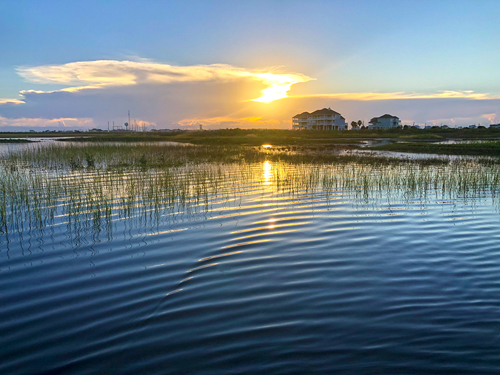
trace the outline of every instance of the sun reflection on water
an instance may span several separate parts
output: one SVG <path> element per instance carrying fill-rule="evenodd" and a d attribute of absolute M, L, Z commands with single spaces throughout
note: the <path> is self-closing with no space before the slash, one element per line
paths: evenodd
<path fill-rule="evenodd" d="M 263 164 L 263 185 L 272 185 L 272 165 L 269 161 L 265 161 Z"/>
<path fill-rule="evenodd" d="M 269 224 L 268 229 L 273 229 L 275 228 L 275 224 L 276 220 L 275 218 L 270 218 L 269 220 Z"/>

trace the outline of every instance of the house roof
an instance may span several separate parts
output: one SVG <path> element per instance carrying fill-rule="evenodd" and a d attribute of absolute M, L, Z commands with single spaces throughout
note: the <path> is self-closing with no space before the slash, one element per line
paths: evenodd
<path fill-rule="evenodd" d="M 389 114 L 384 114 L 383 116 L 377 117 L 372 118 L 369 122 L 369 123 L 373 124 L 377 123 L 379 119 L 383 118 L 387 118 L 400 119 L 396 116 L 393 116 Z"/>
<path fill-rule="evenodd" d="M 303 118 L 308 116 L 311 114 L 308 112 L 303 112 L 303 113 L 295 115 L 295 116 L 292 117 L 294 118 Z"/>
<path fill-rule="evenodd" d="M 341 114 L 329 108 L 324 108 L 320 110 L 317 110 L 311 113 L 311 115 L 339 115 Z"/>

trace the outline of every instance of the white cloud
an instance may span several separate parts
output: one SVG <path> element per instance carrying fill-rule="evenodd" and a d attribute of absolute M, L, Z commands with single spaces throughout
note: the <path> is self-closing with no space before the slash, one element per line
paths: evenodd
<path fill-rule="evenodd" d="M 15 105 L 20 104 L 24 104 L 24 101 L 20 100 L 21 99 L 16 99 L 0 98 L 0 105 L 3 104 L 13 104 Z"/>
<path fill-rule="evenodd" d="M 497 113 L 491 113 L 487 114 L 483 114 L 481 117 L 487 120 L 491 123 L 497 122 L 499 117 Z"/>
<path fill-rule="evenodd" d="M 18 67 L 18 74 L 29 82 L 41 84 L 61 84 L 70 86 L 59 91 L 74 92 L 85 89 L 95 89 L 113 86 L 128 86 L 142 84 L 164 84 L 212 81 L 227 82 L 245 79 L 259 82 L 265 86 L 261 96 L 252 100 L 266 102 L 286 97 L 288 92 L 293 84 L 310 81 L 312 78 L 299 73 L 270 72 L 266 70 L 248 70 L 225 64 L 185 66 L 176 66 L 146 61 L 132 61 L 98 60 L 77 62 L 58 65 L 52 65 L 32 67 Z"/>
<path fill-rule="evenodd" d="M 19 73 L 34 86 L 22 92 L 23 99 L 0 99 L 0 127 L 30 126 L 107 128 L 107 121 L 121 126 L 127 119 L 127 110 L 131 110 L 132 120 L 143 121 L 149 124 L 156 123 L 158 128 L 195 127 L 199 122 L 207 127 L 290 128 L 291 117 L 297 113 L 329 107 L 341 113 L 349 121 L 365 120 L 388 113 L 419 123 L 443 120 L 455 125 L 492 121 L 498 114 L 500 99 L 494 96 L 470 91 L 443 91 L 435 93 L 350 93 L 297 96 L 293 95 L 293 85 L 313 79 L 298 73 L 245 69 L 221 64 L 180 67 L 143 60 L 137 61 L 100 60 L 79 62 L 59 65 L 19 68 Z M 37 84 L 57 84 L 59 88 L 50 92 L 37 89 Z"/>
<path fill-rule="evenodd" d="M 381 93 L 373 92 L 351 93 L 324 94 L 292 96 L 295 97 L 325 98 L 343 100 L 373 101 L 384 100 L 423 99 L 464 99 L 479 100 L 500 99 L 500 96 L 483 93 L 477 93 L 472 90 L 455 91 L 449 90 L 445 90 L 432 93 L 413 93 L 401 92 Z"/>

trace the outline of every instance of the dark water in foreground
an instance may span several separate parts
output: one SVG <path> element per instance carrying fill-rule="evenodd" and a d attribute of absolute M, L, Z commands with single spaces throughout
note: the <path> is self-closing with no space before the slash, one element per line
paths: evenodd
<path fill-rule="evenodd" d="M 246 181 L 247 189 L 226 200 L 211 196 L 210 201 L 179 212 L 163 213 L 158 221 L 115 216 L 106 226 L 96 226 L 90 222 L 68 223 L 64 216 L 55 218 L 53 225 L 34 231 L 27 222 L 18 234 L 0 235 L 0 374 L 15 373 L 244 374 L 498 374 L 500 370 L 500 214 L 491 197 L 462 198 L 388 199 L 384 191 L 379 199 L 361 200 L 341 189 L 326 197 L 321 191 L 279 194 L 268 176 L 273 166 L 266 164 L 260 181 Z"/>

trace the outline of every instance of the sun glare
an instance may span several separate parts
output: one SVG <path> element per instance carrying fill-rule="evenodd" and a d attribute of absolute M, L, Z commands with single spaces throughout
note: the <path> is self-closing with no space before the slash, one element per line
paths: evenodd
<path fill-rule="evenodd" d="M 275 100 L 281 99 L 287 97 L 287 92 L 290 88 L 290 85 L 280 85 L 276 86 L 273 86 L 269 88 L 262 90 L 263 95 L 262 96 L 258 98 L 253 100 L 259 102 L 268 103 Z"/>
<path fill-rule="evenodd" d="M 263 185 L 272 185 L 272 175 L 273 177 L 272 167 L 271 163 L 269 161 L 265 161 L 263 165 Z"/>
<path fill-rule="evenodd" d="M 262 96 L 258 98 L 251 100 L 257 102 L 268 103 L 280 99 L 287 97 L 287 93 L 291 88 L 292 85 L 296 83 L 305 82 L 312 80 L 308 77 L 294 74 L 283 74 L 263 73 L 255 75 L 270 86 L 262 90 Z"/>

